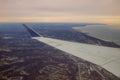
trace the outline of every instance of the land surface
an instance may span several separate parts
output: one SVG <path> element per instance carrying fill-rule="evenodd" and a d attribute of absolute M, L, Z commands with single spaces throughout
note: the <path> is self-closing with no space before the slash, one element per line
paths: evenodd
<path fill-rule="evenodd" d="M 0 33 L 0 80 L 120 80 L 120 79 L 111 73 L 99 66 L 79 58 L 69 54 L 61 51 L 36 40 L 31 39 L 30 35 L 29 34 L 24 28 L 22 25 L 23 24 L 20 24 L 22 28 L 14 30 L 10 30 L 4 31 Z M 70 25 L 58 25 L 63 27 L 56 27 L 56 25 L 54 25 L 53 24 L 54 28 L 51 28 L 52 25 L 48 25 L 32 24 L 28 24 L 28 26 L 30 26 L 34 28 L 36 30 L 42 35 L 48 37 L 65 40 L 80 42 L 90 44 L 98 45 L 103 46 L 120 47 L 120 46 L 114 43 L 103 41 L 86 35 L 86 34 L 72 30 L 71 27 L 67 27 Z M 6 25 L 9 26 L 11 25 Z"/>

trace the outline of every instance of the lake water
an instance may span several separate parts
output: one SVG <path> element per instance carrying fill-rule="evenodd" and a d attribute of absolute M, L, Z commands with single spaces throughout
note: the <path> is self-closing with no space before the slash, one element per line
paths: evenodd
<path fill-rule="evenodd" d="M 74 29 L 79 30 L 83 32 L 88 33 L 88 35 L 101 39 L 107 41 L 114 42 L 118 44 L 120 44 L 120 25 L 115 26 L 117 25 L 87 25 L 89 26 L 81 27 L 74 27 Z"/>

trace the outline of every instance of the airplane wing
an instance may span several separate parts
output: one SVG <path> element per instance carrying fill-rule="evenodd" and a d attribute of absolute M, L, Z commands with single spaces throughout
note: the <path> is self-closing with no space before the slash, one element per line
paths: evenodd
<path fill-rule="evenodd" d="M 24 25 L 28 32 L 31 34 L 32 38 L 49 45 L 53 47 L 68 53 L 83 59 L 98 65 L 102 67 L 115 75 L 119 77 L 120 77 L 120 48 L 116 48 L 108 47 L 93 45 L 80 43 L 67 41 L 56 39 L 44 37 L 39 34 L 31 28 L 26 26 L 27 25 Z"/>

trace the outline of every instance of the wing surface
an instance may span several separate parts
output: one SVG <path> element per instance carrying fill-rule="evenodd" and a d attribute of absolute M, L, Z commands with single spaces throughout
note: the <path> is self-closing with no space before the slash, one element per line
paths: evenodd
<path fill-rule="evenodd" d="M 53 47 L 68 53 L 83 59 L 98 65 L 104 68 L 115 75 L 119 77 L 120 77 L 120 48 L 105 47 L 101 46 L 86 44 L 74 42 L 67 41 L 61 40 L 50 38 L 44 37 L 40 37 L 39 35 L 37 36 L 33 36 L 33 39 L 35 39 L 39 41 L 49 45 Z M 30 33 L 32 32 L 27 29 L 30 34 L 32 34 Z M 37 32 L 32 31 L 35 33 Z M 28 27 L 27 27 L 27 28 L 31 29 Z"/>

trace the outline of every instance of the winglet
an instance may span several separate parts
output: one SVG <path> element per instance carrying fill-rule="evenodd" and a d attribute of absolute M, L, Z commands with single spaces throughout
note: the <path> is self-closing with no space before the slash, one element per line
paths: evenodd
<path fill-rule="evenodd" d="M 23 25 L 30 34 L 32 37 L 42 37 L 40 34 L 31 28 L 24 24 Z"/>

